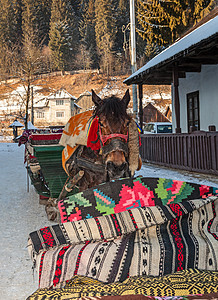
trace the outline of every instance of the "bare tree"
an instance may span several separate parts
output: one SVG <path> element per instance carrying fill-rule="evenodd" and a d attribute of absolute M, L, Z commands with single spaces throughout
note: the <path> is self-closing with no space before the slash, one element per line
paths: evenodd
<path fill-rule="evenodd" d="M 20 99 L 20 108 L 24 106 L 24 117 L 23 114 L 22 109 L 20 109 L 19 117 L 24 119 L 25 124 L 25 128 L 27 129 L 28 119 L 28 112 L 30 104 L 31 96 L 31 86 L 33 85 L 33 81 L 36 80 L 38 75 L 41 74 L 46 66 L 45 61 L 43 54 L 42 47 L 42 42 L 39 46 L 35 41 L 35 36 L 30 33 L 24 36 L 22 46 L 18 46 L 13 48 L 8 51 L 8 55 L 2 56 L 1 60 L 5 59 L 5 65 L 1 69 L 1 78 L 6 86 L 15 91 L 16 90 L 17 95 Z M 24 95 L 18 92 L 13 86 L 12 82 L 8 80 L 15 77 L 17 81 L 22 83 L 25 91 Z M 9 72 L 7 66 L 11 66 Z"/>

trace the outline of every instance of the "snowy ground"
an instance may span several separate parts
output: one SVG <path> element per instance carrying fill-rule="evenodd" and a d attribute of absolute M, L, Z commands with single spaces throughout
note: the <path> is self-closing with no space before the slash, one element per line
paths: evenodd
<path fill-rule="evenodd" d="M 30 232 L 50 224 L 47 218 L 44 210 L 44 206 L 39 205 L 38 197 L 31 185 L 29 193 L 27 191 L 27 179 L 26 170 L 23 163 L 23 154 L 24 150 L 23 146 L 19 147 L 13 143 L 0 143 L 0 209 L 2 221 L 0 236 L 0 300 L 23 300 L 37 289 L 36 273 L 33 279 L 32 264 L 26 247 L 28 235 Z"/>
<path fill-rule="evenodd" d="M 0 165 L 1 169 L 0 176 L 0 209 L 2 220 L 0 235 L 0 300 L 23 300 L 37 289 L 37 274 L 33 278 L 32 264 L 26 246 L 29 233 L 40 228 L 54 223 L 48 221 L 44 210 L 44 206 L 39 205 L 38 196 L 31 185 L 29 193 L 27 190 L 27 177 L 25 168 L 23 162 L 23 146 L 19 147 L 13 143 L 0 143 Z M 147 177 L 159 177 L 170 178 L 204 184 L 218 187 L 218 177 L 199 174 L 163 168 L 149 164 L 144 164 L 142 170 L 136 173 Z"/>

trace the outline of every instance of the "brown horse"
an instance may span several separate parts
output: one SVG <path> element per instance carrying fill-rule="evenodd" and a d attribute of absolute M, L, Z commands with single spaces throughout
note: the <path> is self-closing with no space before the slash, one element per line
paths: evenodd
<path fill-rule="evenodd" d="M 93 90 L 92 93 L 92 99 L 95 105 L 92 118 L 92 123 L 86 146 L 84 144 L 77 146 L 71 157 L 67 161 L 65 168 L 68 174 L 73 179 L 74 185 L 76 181 L 80 192 L 103 182 L 126 177 L 133 176 L 136 169 L 140 169 L 141 165 L 141 161 L 139 155 L 139 137 L 136 123 L 126 112 L 130 99 L 129 90 L 127 90 L 123 98 L 120 99 L 114 96 L 108 97 L 102 100 Z"/>

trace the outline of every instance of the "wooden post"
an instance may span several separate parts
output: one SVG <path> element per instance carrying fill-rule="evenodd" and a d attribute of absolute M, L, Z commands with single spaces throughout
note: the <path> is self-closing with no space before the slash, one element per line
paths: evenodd
<path fill-rule="evenodd" d="M 31 87 L 31 121 L 33 125 L 34 123 L 34 110 L 33 95 L 33 87 Z"/>
<path fill-rule="evenodd" d="M 141 84 L 138 85 L 139 97 L 139 116 L 140 126 L 142 130 L 142 134 L 143 132 L 143 107 L 142 103 L 143 95 L 143 85 Z"/>
<path fill-rule="evenodd" d="M 27 160 L 26 168 L 27 172 L 27 191 L 29 194 L 29 180 L 28 167 L 29 167 L 28 164 L 28 158 Z M 26 144 L 25 143 L 25 156 L 27 152 L 26 148 L 27 148 Z"/>
<path fill-rule="evenodd" d="M 174 66 L 173 73 L 173 77 L 174 95 L 174 103 L 175 107 L 176 125 L 176 133 L 181 133 L 180 122 L 180 108 L 179 93 L 178 88 L 179 84 L 178 75 L 178 66 L 176 63 Z"/>
<path fill-rule="evenodd" d="M 134 0 L 130 0 L 130 31 L 131 49 L 131 63 L 132 73 L 136 72 L 137 68 L 136 59 L 136 46 L 135 27 L 135 7 Z M 132 84 L 133 103 L 133 114 L 136 121 L 137 121 L 138 117 L 138 112 L 137 93 L 137 88 L 136 84 Z"/>

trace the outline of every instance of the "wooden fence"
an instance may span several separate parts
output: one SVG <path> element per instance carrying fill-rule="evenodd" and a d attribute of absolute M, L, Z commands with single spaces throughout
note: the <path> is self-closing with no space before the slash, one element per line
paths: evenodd
<path fill-rule="evenodd" d="M 143 161 L 163 165 L 163 166 L 204 173 L 208 173 L 218 175 L 218 131 L 214 132 L 197 132 L 189 134 L 182 133 L 180 134 L 141 134 L 142 145 L 140 149 L 140 153 Z"/>

